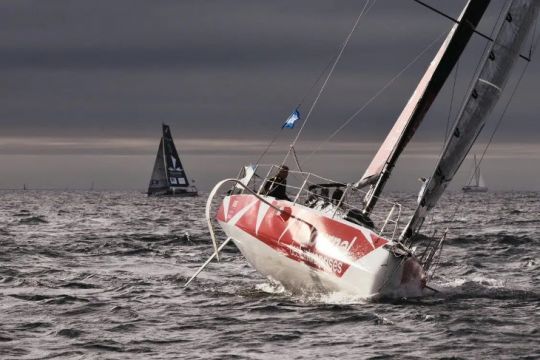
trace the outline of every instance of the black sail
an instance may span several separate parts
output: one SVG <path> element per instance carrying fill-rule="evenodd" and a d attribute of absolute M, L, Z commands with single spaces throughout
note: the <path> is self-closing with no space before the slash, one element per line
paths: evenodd
<path fill-rule="evenodd" d="M 169 184 L 169 186 L 173 188 L 177 187 L 182 188 L 186 188 L 190 186 L 187 176 L 181 162 L 171 134 L 170 129 L 168 125 L 163 124 L 163 145 L 167 176 Z"/>
<path fill-rule="evenodd" d="M 162 129 L 162 135 L 155 161 L 153 170 L 148 190 L 148 195 L 152 195 L 197 196 L 197 190 L 190 182 L 180 159 L 172 137 L 170 129 L 168 125 L 163 124 Z"/>

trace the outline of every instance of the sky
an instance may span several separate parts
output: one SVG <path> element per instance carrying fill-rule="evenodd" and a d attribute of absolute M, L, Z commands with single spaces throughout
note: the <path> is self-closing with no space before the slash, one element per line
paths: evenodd
<path fill-rule="evenodd" d="M 169 124 L 185 168 L 202 190 L 209 190 L 219 179 L 234 176 L 242 165 L 255 161 L 274 135 L 280 135 L 263 163 L 280 162 L 298 129 L 280 131 L 281 124 L 297 105 L 305 116 L 321 84 L 314 84 L 338 50 L 366 2 L 359 0 L 114 0 L 33 0 L 2 0 L 0 10 L 0 188 L 21 188 L 23 183 L 32 188 L 88 188 L 92 182 L 99 189 L 146 190 L 159 141 L 162 122 Z M 340 181 L 354 181 L 360 177 L 414 89 L 453 23 L 410 0 L 378 0 L 362 19 L 296 145 L 303 168 Z M 489 187 L 500 190 L 540 190 L 540 123 L 537 119 L 540 60 L 534 57 L 481 166 Z M 436 162 L 449 118 L 455 117 L 485 44 L 483 39 L 476 35 L 415 136 L 400 160 L 388 189 L 419 191 L 419 176 L 429 176 Z M 519 61 L 505 93 L 473 151 L 482 153 L 525 62 Z M 427 47 L 427 51 L 330 142 L 327 137 Z M 478 30 L 489 35 L 504 1 L 493 0 Z M 429 0 L 430 4 L 457 18 L 466 1 L 445 2 Z M 452 186 L 462 186 L 470 172 L 471 159 L 467 159 Z"/>

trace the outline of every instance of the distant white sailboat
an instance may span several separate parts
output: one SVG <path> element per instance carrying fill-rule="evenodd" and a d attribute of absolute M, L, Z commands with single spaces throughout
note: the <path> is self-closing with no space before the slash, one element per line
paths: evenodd
<path fill-rule="evenodd" d="M 476 159 L 476 154 L 474 154 L 474 173 L 472 177 L 468 182 L 468 184 L 461 189 L 465 192 L 487 192 L 488 190 L 481 173 L 479 164 Z M 474 180 L 474 183 L 470 183 L 473 182 Z"/>
<path fill-rule="evenodd" d="M 162 136 L 157 153 L 151 178 L 147 194 L 150 196 L 176 196 L 183 197 L 198 196 L 197 188 L 191 184 L 181 162 L 168 125 L 162 124 Z"/>

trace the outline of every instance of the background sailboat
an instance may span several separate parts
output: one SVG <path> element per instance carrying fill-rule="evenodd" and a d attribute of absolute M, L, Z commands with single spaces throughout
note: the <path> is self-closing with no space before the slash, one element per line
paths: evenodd
<path fill-rule="evenodd" d="M 198 196 L 197 188 L 191 184 L 181 162 L 168 125 L 162 124 L 162 136 L 157 153 L 148 190 L 148 196 Z"/>
<path fill-rule="evenodd" d="M 480 171 L 480 165 L 476 159 L 476 154 L 474 154 L 474 170 L 473 175 L 469 181 L 467 185 L 461 189 L 465 192 L 487 192 L 488 190 Z"/>

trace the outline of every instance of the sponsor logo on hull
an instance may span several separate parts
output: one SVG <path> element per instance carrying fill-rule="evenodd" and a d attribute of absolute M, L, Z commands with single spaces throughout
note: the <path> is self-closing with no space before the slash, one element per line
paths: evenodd
<path fill-rule="evenodd" d="M 298 205 L 294 205 L 289 202 L 268 198 L 271 204 L 283 211 L 278 211 L 272 208 L 252 195 L 232 195 L 225 198 L 218 211 L 217 219 L 231 226 L 235 226 L 289 258 L 307 265 L 313 268 L 327 272 L 341 278 L 353 263 L 378 248 L 386 244 L 388 240 L 380 237 L 371 230 L 330 218 L 313 209 Z"/>

